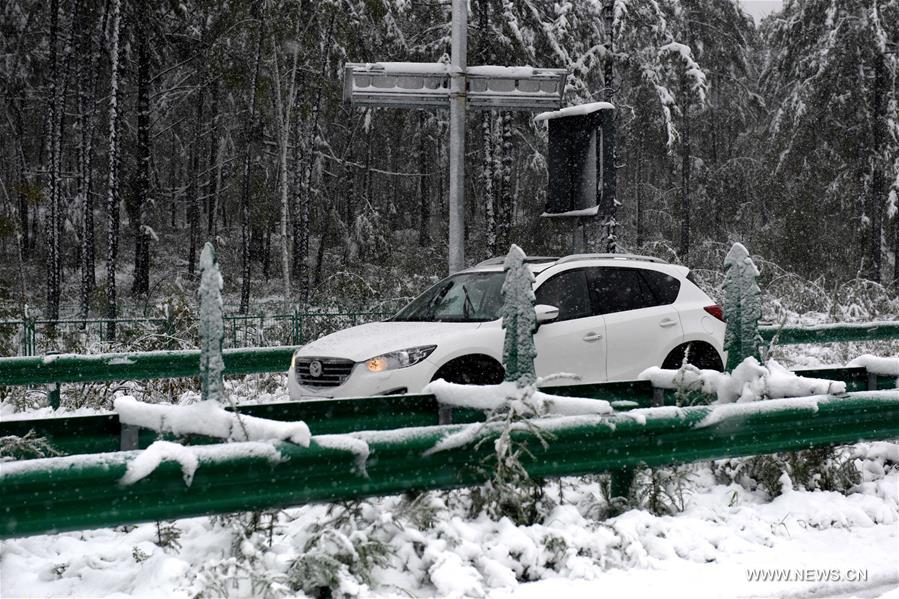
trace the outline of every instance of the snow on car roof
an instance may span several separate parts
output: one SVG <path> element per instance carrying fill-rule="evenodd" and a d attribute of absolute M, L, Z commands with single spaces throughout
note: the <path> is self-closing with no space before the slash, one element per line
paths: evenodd
<path fill-rule="evenodd" d="M 529 256 L 524 260 L 536 275 L 552 266 L 579 262 L 584 261 L 599 262 L 605 265 L 648 267 L 662 272 L 683 276 L 690 271 L 688 267 L 669 263 L 659 258 L 654 257 L 629 254 L 575 254 L 563 257 Z M 496 272 L 502 270 L 505 256 L 497 256 L 481 262 L 474 266 L 468 268 L 463 272 Z"/>

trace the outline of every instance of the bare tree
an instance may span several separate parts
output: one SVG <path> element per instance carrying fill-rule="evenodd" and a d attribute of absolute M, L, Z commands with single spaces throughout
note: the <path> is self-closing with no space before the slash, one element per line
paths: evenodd
<path fill-rule="evenodd" d="M 288 301 L 291 295 L 290 272 L 290 247 L 288 234 L 290 211 L 288 180 L 288 154 L 291 122 L 296 92 L 299 45 L 296 41 L 292 45 L 292 63 L 287 78 L 288 89 L 285 95 L 282 85 L 281 69 L 279 55 L 279 46 L 274 36 L 271 37 L 274 86 L 274 98 L 279 150 L 279 163 L 281 208 L 280 221 L 281 249 L 281 260 L 284 300 Z M 294 39 L 299 38 L 300 26 L 300 19 L 298 15 L 295 20 Z"/>

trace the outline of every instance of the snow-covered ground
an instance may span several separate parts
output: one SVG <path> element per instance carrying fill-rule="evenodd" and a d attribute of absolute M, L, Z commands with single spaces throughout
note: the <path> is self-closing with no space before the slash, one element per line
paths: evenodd
<path fill-rule="evenodd" d="M 470 494 L 466 491 L 424 494 L 412 503 L 408 497 L 390 497 L 364 502 L 347 511 L 345 507 L 309 506 L 278 512 L 272 527 L 267 517 L 255 526 L 233 518 L 194 518 L 174 522 L 180 536 L 166 548 L 160 547 L 157 524 L 4 540 L 0 567 L 2 597 L 75 596 L 94 597 L 303 596 L 302 589 L 314 591 L 316 579 L 338 585 L 338 594 L 361 597 L 451 597 L 486 596 L 500 598 L 563 596 L 567 599 L 602 596 L 719 597 L 899 597 L 899 444 L 879 442 L 848 448 L 864 479 L 848 493 L 790 490 L 772 500 L 761 492 L 717 483 L 708 464 L 693 467 L 683 512 L 658 517 L 644 510 L 631 510 L 611 519 L 598 518 L 604 506 L 594 478 L 567 479 L 550 485 L 554 505 L 541 525 L 517 526 L 510 521 L 468 516 Z"/>
<path fill-rule="evenodd" d="M 507 519 L 493 520 L 471 508 L 477 497 L 469 490 L 381 498 L 351 504 L 306 506 L 255 516 L 245 514 L 14 539 L 0 542 L 0 597 L 266 597 L 321 596 L 322 587 L 330 587 L 338 597 L 448 597 L 539 598 L 557 595 L 570 599 L 602 596 L 719 597 L 883 597 L 899 599 L 899 442 L 862 443 L 841 450 L 862 478 L 845 493 L 803 490 L 782 477 L 785 492 L 773 498 L 757 487 L 721 481 L 708 462 L 687 467 L 683 495 L 674 497 L 684 510 L 657 516 L 642 508 L 608 518 L 598 476 L 548 482 L 548 501 L 540 524 L 517 525 Z M 285 400 L 282 375 L 227 380 L 226 392 L 242 404 Z M 840 356 L 823 350 L 813 357 L 794 350 L 783 357 L 787 364 L 838 364 Z M 195 391 L 182 392 L 179 403 L 191 404 L 199 399 Z M 0 413 L 3 418 L 23 417 L 7 402 Z M 876 346 L 878 356 L 895 356 L 895 352 Z M 47 414 L 46 408 L 27 412 L 30 417 Z"/>

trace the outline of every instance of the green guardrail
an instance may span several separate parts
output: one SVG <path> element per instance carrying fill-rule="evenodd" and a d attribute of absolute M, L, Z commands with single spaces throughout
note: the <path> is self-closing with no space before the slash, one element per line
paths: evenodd
<path fill-rule="evenodd" d="M 759 326 L 758 331 L 764 341 L 769 342 L 776 337 L 776 343 L 782 345 L 797 344 L 899 340 L 899 321 L 880 321 L 878 322 L 827 324 L 800 326 Z"/>
<path fill-rule="evenodd" d="M 73 383 L 194 377 L 199 376 L 200 350 L 178 350 L 87 355 L 77 354 L 56 354 L 44 356 L 0 358 L 0 385 L 36 385 L 56 383 Z M 288 370 L 293 352 L 300 346 L 225 349 L 223 353 L 226 376 L 259 373 L 284 372 Z"/>
<path fill-rule="evenodd" d="M 359 470 L 355 453 L 331 448 L 315 437 L 308 449 L 286 443 L 274 444 L 279 460 L 272 460 L 249 451 L 241 453 L 246 444 L 213 445 L 198 451 L 200 464 L 189 487 L 185 484 L 179 464 L 166 461 L 149 476 L 127 487 L 119 483 L 128 465 L 139 453 L 128 452 L 36 460 L 3 464 L 0 479 L 3 507 L 0 513 L 0 537 L 24 536 L 247 510 L 257 510 L 392 494 L 414 490 L 445 489 L 481 483 L 490 475 L 482 466 L 490 459 L 493 443 L 471 444 L 430 454 L 425 453 L 446 435 L 461 430 L 459 424 L 392 431 L 354 433 L 354 437 L 368 442 L 370 453 L 365 474 Z M 793 450 L 899 437 L 899 398 L 895 392 L 864 392 L 848 396 L 781 400 L 713 407 L 702 406 L 644 412 L 639 419 L 626 414 L 542 421 L 552 438 L 546 447 L 533 441 L 521 458 L 531 477 L 544 478 L 586 474 L 642 465 L 653 466 Z M 514 437 L 526 443 L 528 433 L 520 431 Z"/>
<path fill-rule="evenodd" d="M 361 430 L 388 430 L 411 427 L 429 426 L 446 423 L 467 423 L 485 419 L 483 413 L 475 410 L 451 409 L 441 406 L 432 394 L 384 396 L 260 404 L 238 406 L 239 412 L 245 415 L 287 422 L 305 421 L 316 434 L 346 433 Z M 94 415 L 7 420 L 0 422 L 0 436 L 24 436 L 30 432 L 45 439 L 60 456 L 145 448 L 160 437 L 155 432 L 143 429 L 138 431 L 121 425 L 116 413 Z M 544 389 L 558 395 L 606 400 L 618 411 L 664 405 L 677 405 L 677 391 L 653 388 L 649 380 L 560 386 Z M 795 370 L 799 376 L 844 381 L 848 392 L 896 388 L 895 378 L 870 374 L 863 368 Z M 193 437 L 186 440 L 191 443 L 212 443 L 218 440 Z"/>

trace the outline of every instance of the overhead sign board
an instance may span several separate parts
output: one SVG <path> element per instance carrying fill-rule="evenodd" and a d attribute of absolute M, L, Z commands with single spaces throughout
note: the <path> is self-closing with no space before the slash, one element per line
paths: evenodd
<path fill-rule="evenodd" d="M 378 63 L 349 63 L 345 65 L 343 99 L 355 105 L 378 107 L 447 108 L 450 94 L 451 66 L 443 63 L 416 63 L 382 62 Z M 527 67 L 476 66 L 467 68 L 464 73 L 466 103 L 469 108 L 485 110 L 553 110 L 561 105 L 567 72 L 563 69 L 542 69 Z"/>
<path fill-rule="evenodd" d="M 597 214 L 604 166 L 601 158 L 602 130 L 613 114 L 614 106 L 606 102 L 596 102 L 540 114 L 535 117 L 535 122 L 548 122 L 548 144 L 549 148 L 547 206 L 543 216 L 550 217 L 571 217 L 592 216 Z"/>

